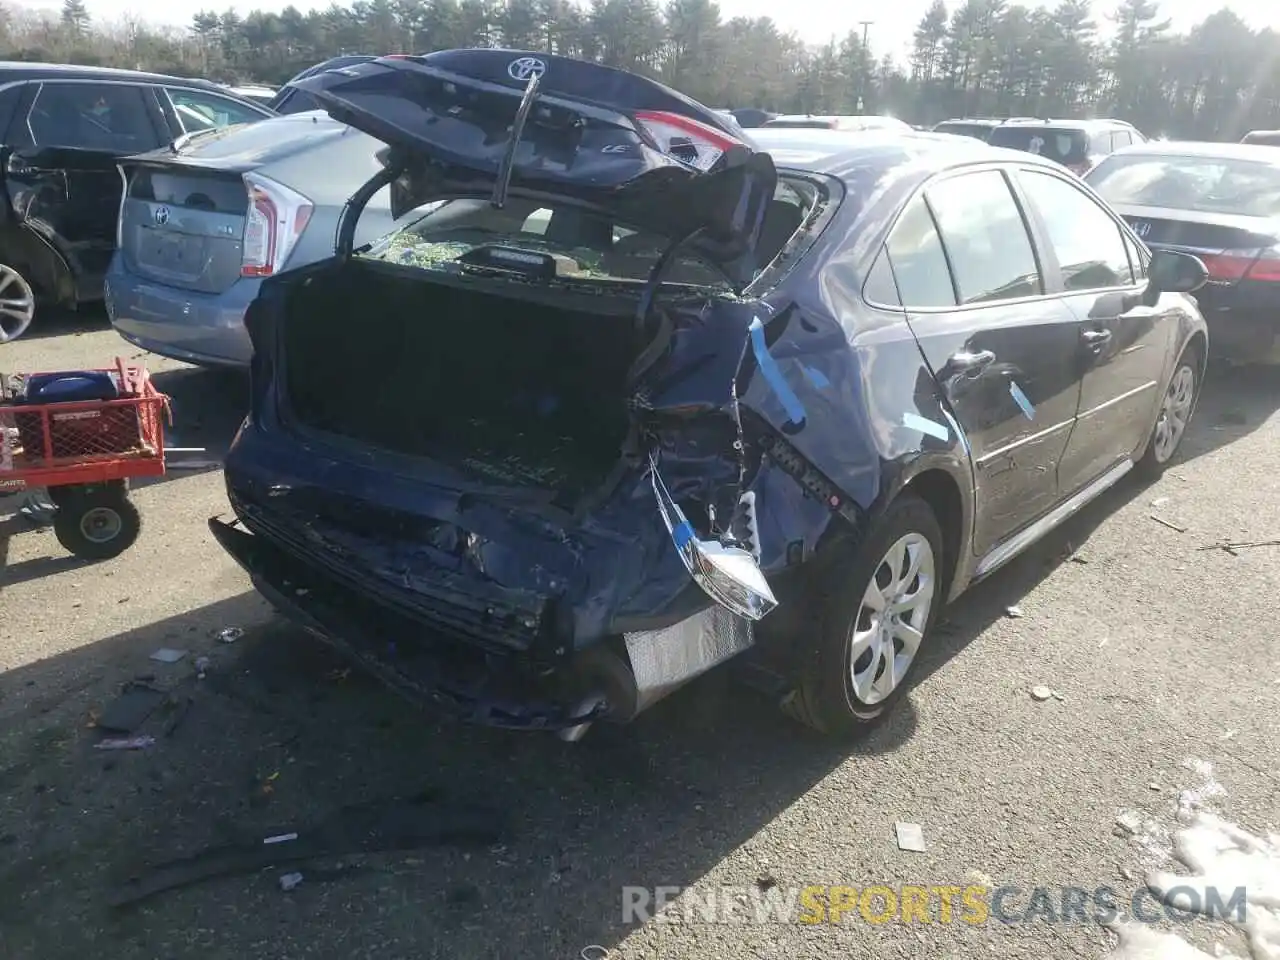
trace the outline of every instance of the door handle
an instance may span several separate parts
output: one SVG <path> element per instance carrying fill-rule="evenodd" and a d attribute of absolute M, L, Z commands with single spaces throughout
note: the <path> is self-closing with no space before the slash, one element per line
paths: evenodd
<path fill-rule="evenodd" d="M 947 362 L 946 369 L 951 376 L 961 375 L 969 377 L 976 376 L 995 361 L 995 354 L 989 350 L 982 350 L 974 352 L 963 351 L 952 355 Z"/>
<path fill-rule="evenodd" d="M 1094 350 L 1098 350 L 1105 346 L 1112 338 L 1112 333 L 1108 330 L 1102 329 L 1100 330 L 1087 330 L 1082 333 L 1082 338 L 1088 347 Z"/>

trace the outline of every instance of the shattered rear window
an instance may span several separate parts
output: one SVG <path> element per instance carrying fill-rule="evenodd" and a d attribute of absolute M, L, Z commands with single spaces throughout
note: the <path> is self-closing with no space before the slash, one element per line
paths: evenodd
<path fill-rule="evenodd" d="M 622 226 L 580 208 L 513 199 L 497 210 L 485 199 L 461 198 L 432 203 L 406 218 L 409 223 L 376 243 L 362 256 L 426 270 L 461 271 L 457 258 L 477 248 L 496 244 L 556 256 L 558 280 L 643 282 L 671 242 L 667 237 Z M 692 254 L 677 254 L 664 276 L 669 282 L 731 290 L 731 285 L 715 266 Z"/>

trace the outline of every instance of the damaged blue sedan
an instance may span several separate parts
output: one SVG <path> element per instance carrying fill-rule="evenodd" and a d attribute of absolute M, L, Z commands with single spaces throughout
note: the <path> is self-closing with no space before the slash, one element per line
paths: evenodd
<path fill-rule="evenodd" d="M 1206 327 L 1190 295 L 1206 278 L 1195 256 L 1148 249 L 1087 187 L 1045 160 L 951 137 L 914 132 L 742 131 L 711 110 L 647 79 L 594 64 L 519 50 L 459 50 L 352 65 L 297 82 L 332 116 L 384 142 L 380 171 L 349 200 L 332 257 L 267 279 L 245 319 L 253 344 L 251 409 L 224 463 L 234 521 L 210 520 L 214 534 L 276 608 L 401 690 L 472 722 L 580 737 L 594 721 L 626 722 L 693 677 L 733 658 L 795 718 L 833 736 L 867 730 L 901 697 L 940 608 L 1132 471 L 1156 477 L 1175 456 L 1195 407 L 1207 353 Z M 354 244 L 362 206 L 387 188 L 399 230 L 371 245 Z M 296 211 L 270 211 L 286 226 Z"/>

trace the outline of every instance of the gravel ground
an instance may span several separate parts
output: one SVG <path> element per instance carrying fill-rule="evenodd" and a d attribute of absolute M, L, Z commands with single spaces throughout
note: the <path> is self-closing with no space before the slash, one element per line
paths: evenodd
<path fill-rule="evenodd" d="M 316 642 L 274 619 L 207 533 L 206 517 L 227 510 L 219 471 L 178 471 L 134 491 L 145 524 L 138 546 L 112 563 L 87 566 L 63 555 L 52 534 L 11 515 L 0 526 L 0 957 L 40 958 L 524 958 L 618 957 L 1105 957 L 1111 934 L 1093 923 L 869 924 L 853 916 L 838 924 L 622 923 L 622 886 L 784 888 L 813 884 L 1000 884 L 1134 888 L 1151 855 L 1115 828 L 1118 813 L 1131 808 L 1171 825 L 1178 791 L 1196 783 L 1188 758 L 1212 763 L 1228 817 L 1255 832 L 1280 827 L 1278 774 L 1280 547 L 1201 552 L 1214 542 L 1280 539 L 1280 378 L 1265 370 L 1211 379 L 1180 465 L 1152 489 L 1126 484 L 955 606 L 925 658 L 915 690 L 891 723 L 853 752 L 833 748 L 787 722 L 770 706 L 712 675 L 626 729 L 593 731 L 581 744 L 452 727 L 351 672 Z M 275 869 L 215 879 L 117 911 L 106 903 L 143 864 L 194 853 L 215 844 L 306 829 L 348 804 L 425 794 L 414 810 L 419 826 L 493 808 L 497 840 L 308 862 L 301 887 L 283 893 Z M 174 395 L 178 444 L 216 448 L 231 437 L 243 388 L 238 380 L 148 358 L 162 388 Z M 191 709 L 169 736 L 167 705 L 142 729 L 159 737 L 150 750 L 105 754 L 94 749 L 93 719 L 128 679 L 147 674 Z M 73 369 L 134 353 L 96 317 L 0 348 L 0 369 Z M 1224 927 L 1196 921 L 1181 932 L 1204 948 L 1245 949 Z M 903 853 L 893 840 L 896 820 L 920 824 L 928 849 Z M 160 646 L 190 651 L 174 666 L 147 659 Z M 215 638 L 228 625 L 245 632 L 230 646 Z M 211 659 L 205 679 L 193 676 L 197 656 Z M 1029 694 L 1039 684 L 1059 694 L 1041 702 Z"/>

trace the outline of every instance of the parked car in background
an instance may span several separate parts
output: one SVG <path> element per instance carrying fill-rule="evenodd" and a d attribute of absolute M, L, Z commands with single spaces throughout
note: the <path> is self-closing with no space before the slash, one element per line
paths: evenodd
<path fill-rule="evenodd" d="M 1244 136 L 1240 142 L 1244 144 L 1248 144 L 1274 146 L 1280 146 L 1280 130 L 1255 130 L 1248 133 Z"/>
<path fill-rule="evenodd" d="M 910 130 L 909 124 L 891 117 L 871 115 L 865 116 L 836 116 L 784 115 L 772 119 L 761 125 L 760 129 L 790 128 L 795 129 L 821 129 L 851 131 L 883 129 Z"/>
<path fill-rule="evenodd" d="M 952 136 L 896 131 L 753 130 L 754 147 L 737 139 L 715 112 L 641 76 L 545 54 L 537 85 L 513 79 L 520 51 L 450 50 L 407 61 L 376 61 L 299 82 L 334 114 L 388 143 L 386 177 L 397 184 L 392 213 L 438 204 L 366 250 L 355 246 L 360 196 L 340 223 L 337 257 L 265 279 L 251 308 L 251 411 L 224 460 L 234 524 L 214 517 L 209 528 L 270 602 L 392 684 L 476 722 L 579 736 L 593 720 L 626 721 L 693 676 L 738 655 L 751 659 L 756 679 L 795 717 L 829 734 L 850 734 L 878 721 L 903 694 L 945 602 L 1003 565 L 1132 470 L 1154 478 L 1174 459 L 1198 395 L 1207 335 L 1190 293 L 1205 280 L 1194 256 L 1147 249 L 1090 188 L 1050 161 Z M 670 149 L 675 130 L 695 141 L 693 162 Z"/>
<path fill-rule="evenodd" d="M 1082 176 L 1104 157 L 1127 146 L 1146 142 L 1146 138 L 1133 126 L 1123 121 L 1107 119 L 1081 120 L 1044 120 L 1017 118 L 1004 121 L 993 129 L 986 141 L 992 145 L 1024 151 L 1045 157 Z"/>
<path fill-rule="evenodd" d="M 125 156 L 158 148 L 188 134 L 225 125 L 252 122 L 273 115 L 266 107 L 234 95 L 211 82 L 112 69 L 54 64 L 0 62 L 0 145 L 3 151 L 3 215 L 0 219 L 0 342 L 20 336 L 32 321 L 38 306 L 73 306 L 102 298 L 102 282 L 116 244 L 116 225 L 121 199 L 121 180 L 116 164 Z"/>
<path fill-rule="evenodd" d="M 1264 363 L 1280 363 L 1280 152 L 1269 146 L 1207 143 L 1153 142 L 1115 152 L 1086 175 L 1087 182 L 1122 215 L 1150 249 L 1192 252 L 1205 263 L 1210 280 L 1196 296 L 1210 326 L 1215 353 L 1231 360 Z"/>
<path fill-rule="evenodd" d="M 278 92 L 276 88 L 262 85 L 247 85 L 237 86 L 227 85 L 226 89 L 235 95 L 261 104 L 269 107 L 276 97 Z"/>
<path fill-rule="evenodd" d="M 756 108 L 737 108 L 730 111 L 741 126 L 745 129 L 759 127 L 778 116 L 776 113 Z"/>
<path fill-rule="evenodd" d="M 381 167 L 375 155 L 384 144 L 323 114 L 314 112 L 273 118 L 251 126 L 216 131 L 192 137 L 176 147 L 132 158 L 121 163 L 128 184 L 125 202 L 119 206 L 119 247 L 106 280 L 106 303 L 113 326 L 126 340 L 151 352 L 198 365 L 245 367 L 252 352 L 243 317 L 263 278 L 331 256 L 339 213 L 351 193 Z M 360 234 L 361 242 L 381 236 L 392 228 L 386 188 L 371 200 Z"/>
<path fill-rule="evenodd" d="M 368 62 L 378 58 L 374 55 L 347 54 L 334 57 L 305 69 L 293 77 L 280 88 L 269 105 L 277 114 L 290 114 L 318 110 L 318 104 L 296 86 L 296 82 L 324 71 Z M 393 57 L 404 55 L 389 55 Z"/>

